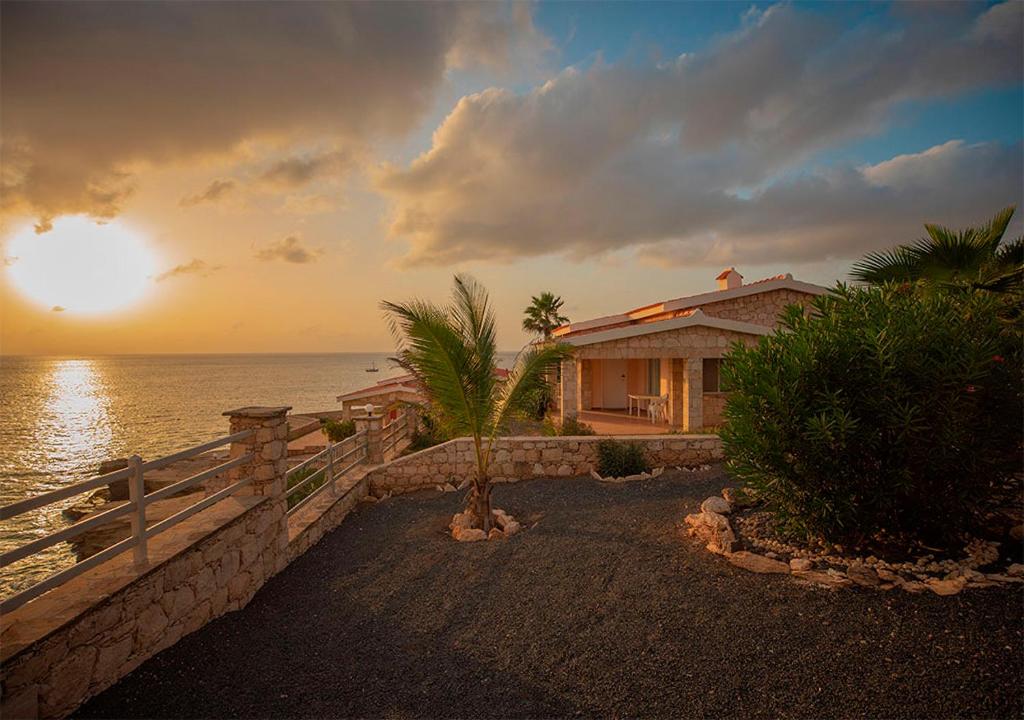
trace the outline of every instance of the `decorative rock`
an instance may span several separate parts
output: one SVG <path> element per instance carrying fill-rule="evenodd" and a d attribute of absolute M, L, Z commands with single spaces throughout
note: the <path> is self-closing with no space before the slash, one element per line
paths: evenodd
<path fill-rule="evenodd" d="M 928 587 L 925 583 L 917 581 L 906 581 L 902 583 L 901 587 L 904 591 L 916 594 L 928 589 Z"/>
<path fill-rule="evenodd" d="M 802 558 L 795 558 L 790 560 L 789 564 L 792 572 L 803 572 L 810 571 L 814 565 L 810 560 Z"/>
<path fill-rule="evenodd" d="M 943 580 L 931 579 L 926 586 L 936 594 L 944 596 L 953 595 L 959 593 L 967 583 L 963 578 L 959 578 L 951 580 Z"/>
<path fill-rule="evenodd" d="M 498 527 L 492 527 L 487 536 L 487 540 L 500 540 L 505 538 L 504 534 Z"/>
<path fill-rule="evenodd" d="M 603 481 L 604 479 L 596 470 L 592 468 L 589 472 L 590 472 L 591 477 L 599 481 Z"/>
<path fill-rule="evenodd" d="M 504 534 L 506 537 L 510 537 L 514 535 L 520 531 L 522 526 L 518 521 L 512 520 L 503 529 Z"/>
<path fill-rule="evenodd" d="M 798 580 L 829 588 L 844 588 L 853 586 L 853 582 L 847 578 L 842 576 L 829 573 L 810 570 L 793 572 L 793 576 Z"/>
<path fill-rule="evenodd" d="M 731 513 L 731 504 L 722 497 L 714 496 L 710 496 L 701 503 L 701 510 L 705 512 L 712 512 L 724 515 Z"/>
<path fill-rule="evenodd" d="M 1016 542 L 1024 542 L 1024 524 L 1018 524 L 1010 529 L 1008 532 L 1010 538 Z"/>
<path fill-rule="evenodd" d="M 879 578 L 876 572 L 871 568 L 859 562 L 853 562 L 848 567 L 846 571 L 846 575 L 857 584 L 867 587 L 876 587 L 879 583 Z"/>
<path fill-rule="evenodd" d="M 467 528 L 455 527 L 452 531 L 452 535 L 455 540 L 462 542 L 473 542 L 487 540 L 488 536 L 482 529 L 474 528 Z"/>
<path fill-rule="evenodd" d="M 1014 563 L 1009 566 L 1006 571 L 1006 575 L 1011 577 L 1020 578 L 1024 577 L 1024 564 Z"/>
<path fill-rule="evenodd" d="M 790 571 L 788 564 L 753 553 L 745 551 L 733 552 L 727 556 L 729 561 L 733 564 L 747 570 L 758 573 L 767 573 L 788 574 Z"/>
<path fill-rule="evenodd" d="M 656 478 L 660 476 L 664 472 L 665 468 L 663 467 L 657 467 L 652 470 L 650 474 L 652 478 Z"/>
<path fill-rule="evenodd" d="M 445 493 L 454 492 L 458 489 L 449 482 L 448 482 L 443 485 L 443 490 Z"/>
<path fill-rule="evenodd" d="M 471 514 L 467 512 L 463 512 L 454 515 L 452 521 L 449 526 L 453 531 L 457 529 L 471 529 L 473 524 L 473 519 Z"/>

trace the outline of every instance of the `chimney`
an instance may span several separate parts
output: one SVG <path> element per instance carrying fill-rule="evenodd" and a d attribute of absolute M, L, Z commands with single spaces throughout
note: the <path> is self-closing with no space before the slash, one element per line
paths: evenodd
<path fill-rule="evenodd" d="M 733 289 L 742 286 L 743 276 L 738 273 L 733 266 L 722 271 L 716 278 L 718 289 L 721 290 Z"/>

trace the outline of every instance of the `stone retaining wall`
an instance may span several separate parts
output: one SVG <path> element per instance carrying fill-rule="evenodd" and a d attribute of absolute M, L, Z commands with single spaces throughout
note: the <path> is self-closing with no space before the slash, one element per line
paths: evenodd
<path fill-rule="evenodd" d="M 550 437 L 525 436 L 497 438 L 491 465 L 493 482 L 509 482 L 544 477 L 568 477 L 588 474 L 597 464 L 597 443 L 608 438 L 592 436 Z M 468 438 L 459 438 L 395 460 L 371 471 L 368 476 L 370 492 L 379 497 L 389 493 L 396 494 L 434 486 L 447 482 L 457 485 L 473 476 L 476 465 L 472 441 Z M 693 465 L 722 459 L 722 444 L 718 435 L 644 435 L 613 438 L 618 441 L 634 441 L 644 446 L 653 466 Z"/>
<path fill-rule="evenodd" d="M 229 498 L 151 540 L 149 565 L 142 572 L 134 567 L 130 551 L 91 570 L 6 615 L 3 620 L 2 711 L 4 719 L 30 717 L 57 718 L 67 716 L 86 699 L 104 690 L 150 657 L 224 613 L 243 607 L 266 580 L 286 565 L 286 547 L 279 531 L 284 505 L 265 497 Z"/>

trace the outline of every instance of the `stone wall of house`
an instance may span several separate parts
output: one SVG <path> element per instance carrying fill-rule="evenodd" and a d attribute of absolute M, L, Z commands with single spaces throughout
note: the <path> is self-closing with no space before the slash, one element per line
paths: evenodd
<path fill-rule="evenodd" d="M 719 392 L 715 393 L 703 393 L 703 422 L 706 427 L 712 427 L 721 425 L 723 421 L 724 413 L 727 397 L 726 393 Z"/>
<path fill-rule="evenodd" d="M 815 295 L 788 289 L 781 289 L 700 305 L 705 315 L 773 327 L 777 325 L 779 316 L 786 306 L 794 305 L 808 306 Z"/>
<path fill-rule="evenodd" d="M 560 437 L 498 437 L 494 447 L 491 466 L 494 482 L 515 482 L 534 478 L 579 476 L 588 474 L 597 463 L 597 444 L 605 438 L 594 436 Z M 476 466 L 472 440 L 462 437 L 401 458 L 371 471 L 367 476 L 370 492 L 379 497 L 388 493 L 397 494 L 435 486 L 448 482 L 457 485 L 473 477 Z M 677 466 L 698 464 L 722 459 L 721 439 L 715 435 L 645 435 L 614 438 L 619 441 L 636 441 L 644 446 L 653 466 Z"/>
<path fill-rule="evenodd" d="M 649 334 L 613 340 L 578 347 L 574 355 L 580 359 L 606 359 L 674 357 L 709 358 L 720 357 L 735 340 L 750 345 L 756 344 L 759 336 L 700 326 L 691 326 Z"/>

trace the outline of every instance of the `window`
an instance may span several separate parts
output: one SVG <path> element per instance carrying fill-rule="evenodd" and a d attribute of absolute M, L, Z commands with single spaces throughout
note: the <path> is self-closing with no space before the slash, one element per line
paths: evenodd
<path fill-rule="evenodd" d="M 709 358 L 703 360 L 703 392 L 708 393 L 721 392 L 721 359 L 717 358 Z"/>
<path fill-rule="evenodd" d="M 661 395 L 660 370 L 660 359 L 649 359 L 647 370 L 647 395 Z"/>

